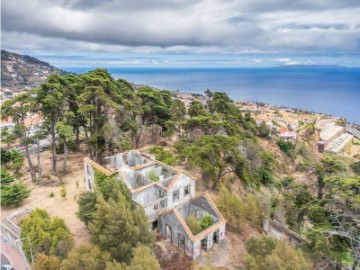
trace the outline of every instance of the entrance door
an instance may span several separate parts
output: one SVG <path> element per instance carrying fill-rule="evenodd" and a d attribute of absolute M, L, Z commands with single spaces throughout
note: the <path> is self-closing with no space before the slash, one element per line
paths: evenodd
<path fill-rule="evenodd" d="M 216 231 L 215 231 L 213 235 L 213 239 L 214 243 L 219 243 L 219 230 L 218 230 Z"/>
<path fill-rule="evenodd" d="M 178 235 L 178 247 L 184 250 L 185 250 L 185 239 L 183 235 L 179 234 Z"/>
<path fill-rule="evenodd" d="M 168 225 L 166 225 L 166 239 L 170 239 L 171 243 L 172 241 L 172 228 Z"/>

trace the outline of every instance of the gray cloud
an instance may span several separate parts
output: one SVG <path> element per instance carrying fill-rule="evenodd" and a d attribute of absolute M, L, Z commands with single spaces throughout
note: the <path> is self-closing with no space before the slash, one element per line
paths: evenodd
<path fill-rule="evenodd" d="M 150 0 L 146 1 L 106 0 L 102 1 L 88 0 L 14 0 L 2 2 L 2 41 L 8 48 L 39 49 L 56 49 L 108 51 L 126 51 L 156 53 L 160 52 L 171 53 L 185 53 L 189 52 L 208 53 L 223 53 L 296 52 L 305 53 L 323 51 L 342 51 L 352 53 L 359 51 L 360 31 L 360 3 L 356 0 L 341 1 L 335 0 L 302 0 L 298 1 L 288 0 L 235 0 L 231 1 L 209 0 L 196 1 L 190 0 Z"/>

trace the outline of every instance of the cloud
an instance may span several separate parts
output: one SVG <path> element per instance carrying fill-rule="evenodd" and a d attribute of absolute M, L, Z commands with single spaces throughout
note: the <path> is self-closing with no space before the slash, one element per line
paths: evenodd
<path fill-rule="evenodd" d="M 336 0 L 319 1 L 307 0 L 294 1 L 290 0 L 235 0 L 231 1 L 211 0 L 175 0 L 171 1 L 165 0 L 106 0 L 102 1 L 90 0 L 13 0 L 2 2 L 2 41 L 5 48 L 21 50 L 63 51 L 156 54 L 230 54 L 234 55 L 253 54 L 316 54 L 327 52 L 340 52 L 346 54 L 354 54 L 360 51 L 360 4 L 357 0 L 340 1 Z"/>

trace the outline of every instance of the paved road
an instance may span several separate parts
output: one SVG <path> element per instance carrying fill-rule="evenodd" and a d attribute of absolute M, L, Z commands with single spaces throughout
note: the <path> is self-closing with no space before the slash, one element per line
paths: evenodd
<path fill-rule="evenodd" d="M 1 265 L 6 264 L 10 264 L 10 262 L 8 258 L 2 253 L 1 254 Z"/>

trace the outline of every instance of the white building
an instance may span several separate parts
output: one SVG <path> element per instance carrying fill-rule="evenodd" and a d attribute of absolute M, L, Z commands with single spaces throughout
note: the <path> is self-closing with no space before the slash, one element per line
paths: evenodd
<path fill-rule="evenodd" d="M 116 175 L 119 180 L 125 183 L 132 195 L 132 199 L 137 205 L 141 205 L 144 209 L 149 222 L 149 229 L 156 230 L 161 234 L 186 252 L 187 255 L 194 259 L 200 255 L 201 249 L 207 250 L 225 237 L 225 226 L 226 222 L 215 205 L 206 195 L 202 195 L 195 197 L 195 184 L 196 178 L 184 171 L 175 168 L 155 160 L 151 155 L 146 155 L 136 151 L 130 151 L 123 153 L 114 155 L 106 158 L 108 162 L 106 168 L 87 158 L 84 159 L 84 165 L 86 186 L 88 190 L 94 190 L 95 169 L 109 176 Z M 194 236 L 186 222 L 186 217 L 190 215 L 194 215 L 201 220 L 204 216 L 209 215 L 213 221 L 213 225 Z"/>

